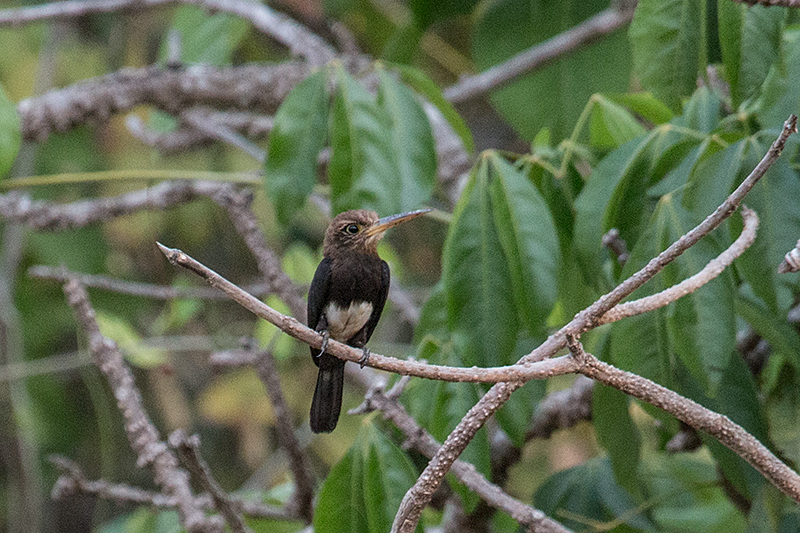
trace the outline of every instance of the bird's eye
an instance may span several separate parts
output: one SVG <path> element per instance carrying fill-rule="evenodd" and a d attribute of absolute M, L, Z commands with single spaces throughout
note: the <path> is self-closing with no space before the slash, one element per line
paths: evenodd
<path fill-rule="evenodd" d="M 354 224 L 350 224 L 345 228 L 346 232 L 352 235 L 357 234 L 359 230 L 359 229 L 358 225 Z"/>

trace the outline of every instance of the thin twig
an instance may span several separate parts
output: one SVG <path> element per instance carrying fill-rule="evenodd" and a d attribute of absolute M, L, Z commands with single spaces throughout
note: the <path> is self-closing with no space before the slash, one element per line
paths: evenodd
<path fill-rule="evenodd" d="M 198 130 L 213 138 L 217 139 L 233 146 L 241 150 L 255 159 L 262 165 L 266 159 L 266 151 L 264 150 L 221 122 L 215 122 L 213 118 L 206 113 L 200 112 L 190 109 L 180 114 L 180 120 Z"/>
<path fill-rule="evenodd" d="M 29 268 L 28 273 L 31 277 L 65 282 L 70 279 L 75 279 L 86 287 L 97 288 L 118 293 L 161 300 L 186 299 L 230 299 L 225 293 L 217 289 L 205 287 L 160 286 L 146 283 L 126 281 L 112 278 L 107 276 L 78 273 L 67 270 L 63 267 L 55 267 L 40 265 L 36 265 Z M 269 287 L 263 283 L 242 287 L 248 292 L 256 296 L 262 296 L 270 294 Z"/>
<path fill-rule="evenodd" d="M 270 286 L 271 290 L 283 300 L 297 319 L 305 324 L 306 318 L 306 304 L 299 289 L 282 269 L 280 259 L 267 245 L 265 236 L 259 226 L 257 218 L 250 208 L 253 199 L 251 191 L 239 191 L 232 187 L 227 187 L 219 190 L 212 197 L 217 203 L 226 209 L 235 228 L 245 242 L 256 260 L 258 268 L 264 279 Z"/>
<path fill-rule="evenodd" d="M 539 69 L 565 54 L 575 51 L 627 25 L 633 19 L 633 9 L 615 9 L 611 8 L 603 11 L 581 23 L 545 41 L 538 44 L 479 74 L 462 79 L 456 84 L 444 90 L 444 97 L 454 103 L 463 102 L 505 85 L 519 76 Z"/>
<path fill-rule="evenodd" d="M 183 463 L 186 467 L 201 484 L 211 497 L 215 508 L 224 518 L 234 533 L 247 533 L 252 531 L 245 523 L 241 515 L 241 511 L 214 479 L 209 467 L 200 454 L 200 444 L 198 435 L 188 436 L 181 430 L 176 430 L 170 436 L 168 440 L 171 447 L 177 451 Z"/>
<path fill-rule="evenodd" d="M 603 315 L 597 323 L 605 324 L 654 310 L 670 303 L 697 290 L 721 274 L 730 264 L 750 247 L 755 239 L 759 221 L 755 212 L 745 206 L 742 206 L 743 229 L 738 238 L 723 252 L 711 261 L 699 272 L 675 285 L 655 294 L 633 301 L 619 304 Z"/>
<path fill-rule="evenodd" d="M 539 361 L 551 357 L 566 346 L 568 335 L 577 335 L 596 326 L 600 318 L 623 299 L 654 276 L 672 261 L 714 229 L 737 209 L 744 197 L 779 157 L 790 135 L 797 132 L 797 116 L 791 115 L 784 125 L 783 130 L 762 159 L 750 174 L 711 215 L 653 259 L 644 267 L 580 313 L 571 321 L 529 354 L 520 359 L 520 363 Z M 448 471 L 452 463 L 463 451 L 475 434 L 496 411 L 502 407 L 516 389 L 523 385 L 519 382 L 497 383 L 472 407 L 446 439 L 439 451 L 431 460 L 416 482 L 407 492 L 396 515 L 391 531 L 409 533 L 415 529 L 422 511 Z"/>
<path fill-rule="evenodd" d="M 50 460 L 60 471 L 60 476 L 53 487 L 52 494 L 53 499 L 60 499 L 76 493 L 83 493 L 114 501 L 122 504 L 129 503 L 167 509 L 174 509 L 177 505 L 175 498 L 169 497 L 160 492 L 151 491 L 123 484 L 114 483 L 101 479 L 92 481 L 87 479 L 78 465 L 72 461 L 62 456 L 51 456 Z M 255 501 L 231 498 L 232 502 L 241 508 L 245 515 L 256 518 L 283 520 L 297 520 L 297 516 L 284 509 L 272 506 Z M 196 498 L 197 504 L 208 510 L 214 510 L 213 501 L 209 495 L 200 495 Z"/>
<path fill-rule="evenodd" d="M 255 363 L 256 369 L 270 399 L 273 409 L 279 441 L 288 453 L 290 466 L 295 482 L 295 488 L 292 507 L 296 510 L 297 515 L 303 517 L 307 523 L 311 523 L 313 516 L 313 498 L 314 494 L 313 473 L 308 456 L 302 448 L 295 434 L 290 410 L 283 393 L 275 360 L 271 350 L 259 352 Z"/>
<path fill-rule="evenodd" d="M 88 348 L 96 364 L 106 377 L 116 399 L 124 420 L 125 430 L 132 448 L 138 457 L 137 463 L 139 467 L 152 466 L 155 482 L 161 486 L 165 495 L 174 499 L 183 525 L 191 532 L 222 532 L 224 527 L 218 518 L 206 516 L 191 490 L 187 473 L 179 465 L 177 459 L 164 442 L 160 440 L 159 433 L 146 412 L 140 392 L 136 386 L 132 373 L 125 363 L 122 355 L 115 343 L 101 334 L 94 312 L 85 289 L 77 280 L 70 280 L 63 287 L 68 303 L 72 307 L 77 319 L 88 338 Z"/>

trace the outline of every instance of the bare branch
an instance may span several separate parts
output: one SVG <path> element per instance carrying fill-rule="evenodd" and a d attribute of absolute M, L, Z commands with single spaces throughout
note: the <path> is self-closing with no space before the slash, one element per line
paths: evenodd
<path fill-rule="evenodd" d="M 88 339 L 88 348 L 96 364 L 106 377 L 125 421 L 125 430 L 132 448 L 138 457 L 137 464 L 141 467 L 151 465 L 156 483 L 161 486 L 165 495 L 174 499 L 183 525 L 191 532 L 223 532 L 222 522 L 214 517 L 207 517 L 191 490 L 187 473 L 181 469 L 175 456 L 160 438 L 158 431 L 151 421 L 144 407 L 141 395 L 135 384 L 131 371 L 125 364 L 121 353 L 114 342 L 103 336 L 96 321 L 95 312 L 90 303 L 85 288 L 74 280 L 70 280 L 63 287 L 67 299 Z"/>
<path fill-rule="evenodd" d="M 255 159 L 262 165 L 266 159 L 266 151 L 262 149 L 226 125 L 220 122 L 215 122 L 213 118 L 206 113 L 191 109 L 181 112 L 180 120 L 188 125 L 212 138 L 217 139 L 233 146 L 243 151 Z"/>
<path fill-rule="evenodd" d="M 545 516 L 543 512 L 528 505 L 510 496 L 499 487 L 488 480 L 471 464 L 457 459 L 452 466 L 452 472 L 458 479 L 493 507 L 507 513 L 530 531 L 546 533 L 567 533 L 570 531 L 557 522 Z M 434 456 L 440 447 L 433 437 L 410 416 L 402 405 L 379 390 L 371 390 L 364 401 L 368 409 L 380 410 L 405 436 L 408 445 L 430 458 Z"/>
<path fill-rule="evenodd" d="M 754 242 L 759 222 L 756 213 L 743 205 L 742 212 L 744 226 L 740 235 L 728 248 L 717 257 L 709 262 L 701 271 L 677 284 L 659 293 L 633 301 L 619 304 L 603 315 L 597 323 L 602 324 L 614 322 L 632 316 L 645 313 L 664 306 L 695 291 L 719 275 Z"/>
<path fill-rule="evenodd" d="M 307 28 L 283 14 L 274 11 L 264 4 L 243 0 L 75 0 L 68 2 L 59 2 L 37 6 L 0 10 L 0 26 L 9 25 L 19 25 L 33 22 L 82 16 L 94 13 L 105 13 L 129 9 L 139 9 L 175 3 L 195 4 L 206 9 L 234 14 L 250 21 L 257 30 L 271 37 L 291 50 L 293 54 L 306 58 L 311 65 L 320 66 L 335 58 L 335 51 L 319 37 Z"/>
<path fill-rule="evenodd" d="M 81 227 L 94 223 L 145 210 L 160 210 L 195 199 L 199 196 L 211 196 L 227 184 L 195 180 L 182 180 L 162 183 L 152 187 L 113 197 L 99 198 L 79 201 L 68 204 L 58 204 L 42 201 L 33 201 L 27 195 L 15 192 L 0 195 L 0 216 L 10 221 L 20 222 L 34 229 L 56 231 Z"/>
<path fill-rule="evenodd" d="M 794 7 L 800 7 L 800 0 L 732 0 L 739 3 L 743 3 L 747 4 L 751 6 L 756 5 L 761 5 L 769 7 L 775 6 Z"/>
<path fill-rule="evenodd" d="M 611 8 L 598 13 L 589 19 L 547 40 L 538 44 L 479 74 L 461 79 L 457 84 L 445 89 L 444 96 L 453 103 L 463 102 L 505 85 L 520 76 L 543 67 L 561 56 L 575 51 L 627 25 L 633 18 L 634 9 L 615 9 Z"/>
<path fill-rule="evenodd" d="M 399 374 L 446 381 L 469 382 L 493 382 L 512 381 L 519 384 L 532 379 L 539 379 L 574 372 L 576 364 L 567 356 L 544 360 L 531 364 L 484 368 L 464 368 L 425 364 L 420 362 L 403 360 L 371 352 L 367 366 Z M 315 348 L 321 348 L 322 336 L 293 318 L 278 312 L 181 251 L 169 248 L 157 243 L 160 249 L 172 264 L 186 268 L 203 278 L 211 285 L 224 291 L 235 301 L 259 317 L 275 325 L 285 333 Z M 325 352 L 348 361 L 358 362 L 362 357 L 362 351 L 331 339 Z"/>
<path fill-rule="evenodd" d="M 139 105 L 153 105 L 170 114 L 179 115 L 183 110 L 199 106 L 206 106 L 223 110 L 233 109 L 270 115 L 274 114 L 285 96 L 312 71 L 306 63 L 287 62 L 273 65 L 249 65 L 233 67 L 192 66 L 185 69 L 173 70 L 155 66 L 125 69 L 23 100 L 17 105 L 23 139 L 43 142 L 52 132 L 62 132 L 87 122 L 103 122 L 115 114 L 129 111 Z"/>
<path fill-rule="evenodd" d="M 593 381 L 579 376 L 570 388 L 551 393 L 543 400 L 537 406 L 532 423 L 526 432 L 526 440 L 531 440 L 535 438 L 549 438 L 554 431 L 571 427 L 580 421 L 591 419 L 592 400 L 594 385 Z"/>
<path fill-rule="evenodd" d="M 295 480 L 295 488 L 292 507 L 296 510 L 297 515 L 303 517 L 307 523 L 311 523 L 313 516 L 313 473 L 308 457 L 302 448 L 295 434 L 290 410 L 283 393 L 275 360 L 271 351 L 259 352 L 256 362 L 256 369 L 270 399 L 276 419 L 276 428 L 281 445 L 285 448 L 288 454 L 290 466 Z"/>
<path fill-rule="evenodd" d="M 169 497 L 159 492 L 150 491 L 127 485 L 113 483 L 102 479 L 91 481 L 87 479 L 77 464 L 67 458 L 59 456 L 51 456 L 50 461 L 62 472 L 54 486 L 52 493 L 53 499 L 59 499 L 77 493 L 89 494 L 120 503 L 130 503 L 168 509 L 174 509 L 177 505 L 175 498 Z M 258 518 L 285 520 L 297 520 L 296 516 L 283 509 L 261 503 L 261 502 L 231 498 L 232 502 L 241 508 L 245 515 Z M 199 495 L 196 500 L 204 509 L 212 510 L 213 503 L 209 495 Z"/>
<path fill-rule="evenodd" d="M 210 495 L 215 508 L 224 518 L 234 533 L 247 533 L 252 531 L 245 523 L 242 517 L 241 512 L 215 480 L 207 464 L 201 456 L 199 450 L 200 444 L 199 437 L 195 435 L 189 437 L 181 430 L 176 430 L 169 436 L 169 443 L 178 453 L 184 464 Z"/>
<path fill-rule="evenodd" d="M 789 136 L 797 131 L 797 116 L 791 115 L 785 123 L 782 131 L 760 162 L 750 174 L 711 215 L 653 259 L 643 268 L 580 313 L 571 321 L 529 354 L 523 357 L 518 364 L 539 361 L 551 357 L 566 346 L 568 335 L 577 335 L 596 326 L 600 318 L 623 299 L 649 280 L 671 262 L 709 233 L 736 210 L 746 195 L 781 154 Z M 447 438 L 438 452 L 431 460 L 416 482 L 405 495 L 392 527 L 393 532 L 410 532 L 414 530 L 421 514 L 452 464 L 483 425 L 510 397 L 513 392 L 523 384 L 519 382 L 507 382 L 494 385 L 469 411 Z"/>
<path fill-rule="evenodd" d="M 255 259 L 260 272 L 271 288 L 287 305 L 295 317 L 301 322 L 306 323 L 306 303 L 300 291 L 282 269 L 280 259 L 268 248 L 265 237 L 258 224 L 258 220 L 250 207 L 252 200 L 252 193 L 248 191 L 238 191 L 232 187 L 227 187 L 220 190 L 211 197 L 220 205 L 226 209 L 237 231 L 242 237 Z"/>
<path fill-rule="evenodd" d="M 748 462 L 785 494 L 800 504 L 800 476 L 776 457 L 771 451 L 743 428 L 725 416 L 714 412 L 672 391 L 645 378 L 616 368 L 585 352 L 579 342 L 569 347 L 584 364 L 579 372 L 595 380 L 615 388 L 629 395 L 660 408 L 693 427 L 708 433 Z"/>
<path fill-rule="evenodd" d="M 54 267 L 38 265 L 29 268 L 28 273 L 31 277 L 42 279 L 48 279 L 65 282 L 73 278 L 86 287 L 96 288 L 124 294 L 162 300 L 169 300 L 182 298 L 189 299 L 230 299 L 221 291 L 213 288 L 199 287 L 162 286 L 145 283 L 125 281 L 100 275 L 82 274 L 67 270 L 62 267 Z M 252 294 L 258 296 L 270 294 L 269 287 L 264 283 L 245 287 L 243 289 Z"/>

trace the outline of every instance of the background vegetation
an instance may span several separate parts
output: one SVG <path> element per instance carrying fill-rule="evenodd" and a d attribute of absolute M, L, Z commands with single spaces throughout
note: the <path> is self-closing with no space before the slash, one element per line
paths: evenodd
<path fill-rule="evenodd" d="M 177 511 L 103 499 L 79 490 L 52 501 L 48 495 L 62 472 L 47 459 L 53 453 L 74 459 L 87 477 L 153 489 L 152 475 L 138 466 L 110 389 L 94 364 L 59 283 L 28 274 L 33 265 L 63 266 L 73 272 L 181 289 L 199 284 L 195 276 L 168 264 L 154 242 L 180 248 L 236 283 L 251 287 L 281 312 L 292 313 L 321 256 L 321 239 L 330 215 L 351 208 L 371 208 L 383 215 L 430 205 L 439 212 L 394 230 L 380 247 L 397 287 L 370 346 L 376 353 L 463 367 L 509 366 L 712 212 L 756 165 L 800 101 L 800 18 L 790 6 L 749 6 L 729 0 L 646 0 L 630 3 L 511 0 L 474 1 L 284 0 L 270 4 L 337 48 L 329 58 L 294 34 L 282 42 L 247 15 L 172 2 L 150 8 L 28 21 L 10 6 L 33 6 L 32 2 L 11 2 L 0 19 L 0 152 L 2 248 L 0 255 L 0 458 L 0 522 L 10 531 L 179 531 Z M 204 459 L 225 491 L 279 508 L 291 500 L 295 482 L 276 411 L 255 369 L 217 364 L 226 350 L 257 346 L 273 353 L 294 432 L 313 470 L 316 498 L 313 531 L 388 531 L 401 500 L 428 460 L 381 414 L 343 415 L 334 434 L 312 436 L 306 424 L 316 370 L 306 347 L 227 300 L 185 297 L 166 300 L 94 287 L 90 292 L 102 333 L 121 347 L 157 427 L 165 436 L 179 427 L 199 435 Z M 610 388 L 565 376 L 527 383 L 478 433 L 461 458 L 516 499 L 532 505 L 572 530 L 789 532 L 800 530 L 800 509 L 732 451 L 667 414 Z M 670 306 L 587 332 L 582 343 L 601 359 L 657 382 L 735 420 L 795 470 L 800 459 L 800 350 L 797 273 L 777 274 L 777 267 L 800 237 L 800 180 L 796 138 L 790 138 L 785 152 L 745 201 L 762 220 L 755 244 L 718 278 Z M 410 415 L 441 443 L 489 386 L 413 379 L 399 398 Z M 450 476 L 425 513 L 419 530 L 518 531 L 520 525 Z M 188 75 L 200 64 L 243 85 L 227 65 L 283 65 L 269 94 L 249 92 L 239 103 L 167 86 L 168 77 Z M 212 191 L 141 209 L 106 213 L 77 223 L 56 206 L 102 208 L 101 197 L 117 198 L 176 179 L 213 184 Z M 571 53 L 560 53 L 469 94 L 472 77 L 555 38 L 606 15 L 609 22 Z M 634 294 L 655 294 L 698 271 L 739 236 L 742 218 L 736 215 Z M 291 285 L 282 294 L 260 265 L 228 207 L 240 190 L 252 191 L 252 212 Z M 117 81 L 147 67 L 169 97 L 94 108 L 100 87 Z M 291 508 L 281 519 L 247 518 L 253 531 L 299 531 L 308 528 L 302 512 Z M 351 378 L 346 385 L 345 410 L 364 399 L 363 379 Z M 603 236 L 614 227 L 619 237 L 605 246 Z"/>

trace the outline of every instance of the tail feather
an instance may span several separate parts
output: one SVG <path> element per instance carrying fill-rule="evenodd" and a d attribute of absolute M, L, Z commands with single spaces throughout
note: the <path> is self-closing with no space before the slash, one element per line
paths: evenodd
<path fill-rule="evenodd" d="M 330 357 L 335 360 L 326 365 L 321 361 L 310 413 L 310 426 L 313 433 L 331 432 L 336 427 L 341 409 L 345 362 L 324 353 L 323 358 Z"/>

